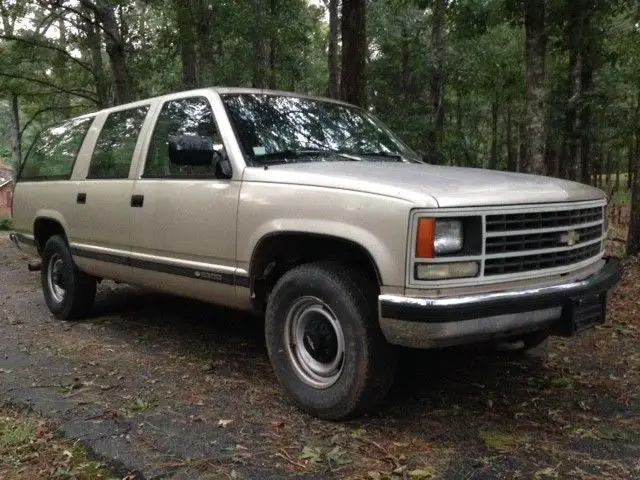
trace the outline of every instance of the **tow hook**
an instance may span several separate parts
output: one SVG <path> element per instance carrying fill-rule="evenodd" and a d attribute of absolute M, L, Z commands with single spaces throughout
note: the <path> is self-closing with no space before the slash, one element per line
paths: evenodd
<path fill-rule="evenodd" d="M 28 263 L 28 270 L 31 271 L 40 271 L 42 267 L 42 263 L 41 260 L 33 260 Z"/>

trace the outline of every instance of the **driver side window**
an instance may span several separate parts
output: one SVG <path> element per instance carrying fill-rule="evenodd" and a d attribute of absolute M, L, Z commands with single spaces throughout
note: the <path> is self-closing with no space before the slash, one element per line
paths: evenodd
<path fill-rule="evenodd" d="M 206 97 L 192 97 L 167 101 L 163 106 L 156 123 L 151 139 L 143 175 L 144 178 L 211 178 L 216 176 L 215 165 L 178 165 L 170 161 L 169 152 L 169 139 L 176 135 L 190 135 L 208 138 L 212 140 L 214 145 L 221 145 L 222 141 L 217 129 L 211 107 Z"/>

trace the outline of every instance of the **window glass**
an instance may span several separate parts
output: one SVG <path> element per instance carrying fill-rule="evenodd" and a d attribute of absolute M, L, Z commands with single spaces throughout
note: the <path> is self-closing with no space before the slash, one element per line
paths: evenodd
<path fill-rule="evenodd" d="M 89 127 L 93 120 L 92 116 L 79 119 L 72 119 L 54 127 L 49 128 L 41 132 L 27 155 L 20 174 L 20 180 L 53 180 L 70 178 L 77 154 L 81 146 Z"/>
<path fill-rule="evenodd" d="M 363 109 L 329 101 L 284 95 L 260 94 L 239 94 L 221 94 L 222 99 L 244 151 L 255 164 L 271 162 L 344 160 L 348 157 L 352 160 L 369 161 L 419 162 L 417 155 L 410 149 L 383 124 Z"/>
<path fill-rule="evenodd" d="M 178 135 L 189 135 L 206 137 L 212 140 L 215 148 L 221 148 L 222 142 L 217 130 L 212 110 L 206 98 L 202 97 L 193 97 L 165 102 L 163 106 L 153 132 L 145 166 L 144 176 L 152 178 L 165 177 L 202 177 L 209 178 L 215 176 L 215 165 L 178 165 L 171 162 L 169 156 L 169 138 Z"/>
<path fill-rule="evenodd" d="M 142 106 L 136 108 L 119 111 L 109 114 L 96 142 L 89 169 L 88 178 L 107 179 L 127 178 L 132 160 L 133 154 L 140 130 L 150 106 Z"/>

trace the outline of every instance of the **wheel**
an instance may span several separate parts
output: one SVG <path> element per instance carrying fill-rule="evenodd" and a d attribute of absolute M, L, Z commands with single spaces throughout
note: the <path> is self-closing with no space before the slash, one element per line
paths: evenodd
<path fill-rule="evenodd" d="M 384 399 L 391 385 L 396 365 L 396 351 L 385 340 L 378 324 L 376 289 L 360 274 L 343 266 L 330 263 L 313 263 L 297 267 L 284 274 L 276 284 L 269 298 L 265 321 L 265 332 L 268 354 L 276 376 L 283 389 L 301 409 L 317 417 L 330 420 L 339 420 L 355 414 L 375 409 Z"/>
<path fill-rule="evenodd" d="M 42 259 L 41 280 L 44 296 L 48 307 L 55 317 L 61 319 L 73 319 L 81 317 L 88 313 L 94 303 L 96 291 L 96 279 L 79 270 L 73 261 L 70 250 L 64 238 L 58 235 L 54 235 L 48 239 L 43 250 Z"/>
<path fill-rule="evenodd" d="M 507 339 L 496 343 L 496 350 L 502 353 L 506 353 L 517 356 L 521 356 L 535 358 L 544 358 L 548 354 L 549 342 L 549 332 L 543 329 L 542 331 L 534 332 L 517 337 L 513 339 Z"/>

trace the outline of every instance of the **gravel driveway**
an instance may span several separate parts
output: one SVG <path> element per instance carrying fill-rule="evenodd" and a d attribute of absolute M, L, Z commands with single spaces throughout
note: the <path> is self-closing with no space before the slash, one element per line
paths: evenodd
<path fill-rule="evenodd" d="M 627 260 L 625 278 L 612 298 L 609 324 L 570 340 L 553 339 L 548 360 L 522 359 L 461 349 L 432 353 L 403 351 L 401 372 L 388 405 L 376 415 L 340 423 L 323 422 L 301 413 L 283 397 L 269 366 L 260 320 L 202 303 L 159 295 L 106 281 L 100 286 L 93 317 L 77 323 L 56 321 L 48 313 L 40 290 L 39 273 L 27 272 L 25 259 L 10 245 L 7 234 L 0 234 L 0 402 L 29 407 L 59 421 L 59 429 L 68 437 L 81 440 L 93 453 L 130 478 L 390 478 L 505 479 L 528 478 L 640 478 L 640 263 Z"/>

